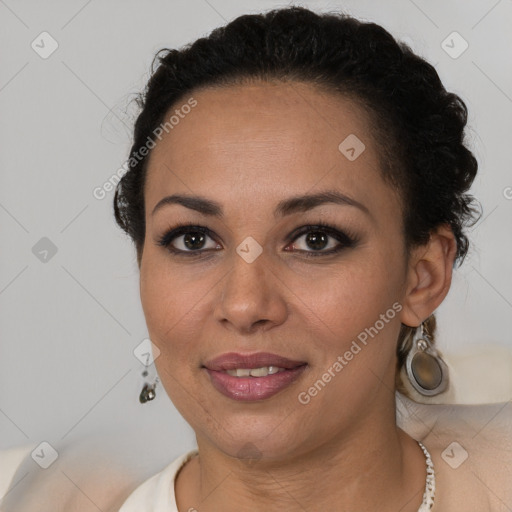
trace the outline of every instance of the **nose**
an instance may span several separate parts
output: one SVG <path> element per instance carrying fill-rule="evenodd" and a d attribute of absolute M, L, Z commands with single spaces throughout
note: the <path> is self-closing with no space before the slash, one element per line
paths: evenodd
<path fill-rule="evenodd" d="M 216 320 L 223 323 L 225 327 L 236 331 L 241 334 L 250 334 L 259 330 L 266 330 L 281 324 L 286 320 L 288 313 L 288 308 L 283 292 L 283 284 L 276 276 L 276 272 L 270 265 L 263 253 L 254 261 L 249 263 L 235 253 L 232 266 L 222 283 L 215 311 Z"/>

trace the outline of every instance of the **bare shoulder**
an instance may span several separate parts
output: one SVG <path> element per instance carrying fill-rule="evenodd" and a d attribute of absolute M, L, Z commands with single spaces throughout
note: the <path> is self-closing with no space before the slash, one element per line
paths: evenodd
<path fill-rule="evenodd" d="M 399 415 L 399 425 L 414 438 L 423 442 L 431 454 L 434 463 L 436 476 L 436 496 L 440 503 L 445 503 L 439 510 L 451 510 L 457 504 L 455 509 L 501 511 L 512 509 L 512 402 L 472 405 L 450 404 L 418 404 L 407 400 L 401 404 Z"/>

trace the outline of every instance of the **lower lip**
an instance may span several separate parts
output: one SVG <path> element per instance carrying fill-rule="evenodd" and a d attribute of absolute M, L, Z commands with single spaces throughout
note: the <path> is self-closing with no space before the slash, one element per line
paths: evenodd
<path fill-rule="evenodd" d="M 266 399 L 276 394 L 294 382 L 302 373 L 305 369 L 307 365 L 305 365 L 292 369 L 290 369 L 263 377 L 235 377 L 223 372 L 206 369 L 211 379 L 213 386 L 221 393 L 229 398 L 239 401 L 254 401 Z"/>

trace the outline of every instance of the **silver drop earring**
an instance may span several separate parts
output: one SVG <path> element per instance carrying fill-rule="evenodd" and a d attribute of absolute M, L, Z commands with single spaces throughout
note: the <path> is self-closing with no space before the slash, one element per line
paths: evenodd
<path fill-rule="evenodd" d="M 156 376 L 150 382 L 146 381 L 143 386 L 142 390 L 139 396 L 139 400 L 141 404 L 145 403 L 154 399 L 156 395 L 155 389 L 157 384 L 159 380 L 158 376 Z M 142 376 L 146 379 L 148 375 L 148 367 L 146 367 L 142 373 Z M 154 363 L 150 366 L 154 368 Z"/>
<path fill-rule="evenodd" d="M 157 381 L 154 381 L 156 382 L 152 384 L 148 383 L 145 383 L 141 392 L 139 396 L 139 399 L 140 403 L 145 403 L 154 399 L 156 395 L 155 389 Z M 143 376 L 145 372 L 144 371 Z"/>
<path fill-rule="evenodd" d="M 155 389 L 159 380 L 155 365 L 155 359 L 159 357 L 160 353 L 159 349 L 149 338 L 145 338 L 137 345 L 133 351 L 135 357 L 145 366 L 142 372 L 142 376 L 144 379 L 144 383 L 141 391 L 139 395 L 139 402 L 143 404 L 155 399 L 156 394 Z M 151 373 L 151 378 L 147 377 Z"/>
<path fill-rule="evenodd" d="M 424 326 L 422 321 L 421 325 L 417 328 L 413 338 L 411 349 L 407 355 L 405 367 L 407 376 L 411 384 L 418 393 L 425 396 L 435 396 L 442 393 L 447 390 L 449 382 L 448 370 L 447 366 L 434 346 L 430 338 L 424 331 Z"/>

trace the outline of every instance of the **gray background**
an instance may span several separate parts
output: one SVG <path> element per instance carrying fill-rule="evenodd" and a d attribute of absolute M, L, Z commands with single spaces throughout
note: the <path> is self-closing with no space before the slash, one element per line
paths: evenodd
<path fill-rule="evenodd" d="M 134 111 L 129 99 L 146 83 L 153 54 L 160 48 L 181 46 L 241 14 L 282 6 L 287 2 L 237 0 L 129 1 L 0 1 L 0 41 L 2 52 L 0 71 L 0 230 L 0 448 L 46 440 L 53 444 L 68 438 L 127 427 L 167 436 L 169 459 L 194 445 L 193 434 L 160 387 L 155 400 L 143 406 L 138 403 L 143 365 L 134 357 L 133 350 L 147 335 L 138 293 L 138 270 L 132 244 L 113 222 L 112 191 L 100 201 L 92 193 L 116 173 L 127 157 Z M 469 137 L 481 169 L 473 190 L 485 210 L 481 220 L 470 232 L 472 248 L 463 266 L 456 270 L 452 289 L 438 312 L 441 349 L 462 354 L 470 345 L 495 344 L 511 347 L 512 279 L 512 182 L 510 140 L 512 120 L 512 74 L 510 64 L 512 0 L 430 2 L 417 0 L 336 2 L 294 2 L 318 10 L 343 9 L 357 17 L 378 22 L 434 64 L 447 88 L 462 96 L 471 112 Z M 470 44 L 467 50 L 456 59 L 446 53 L 441 43 L 455 30 Z M 30 46 L 45 30 L 58 42 L 58 49 L 45 60 Z M 33 251 L 43 237 L 49 238 L 58 250 L 43 263 Z"/>

